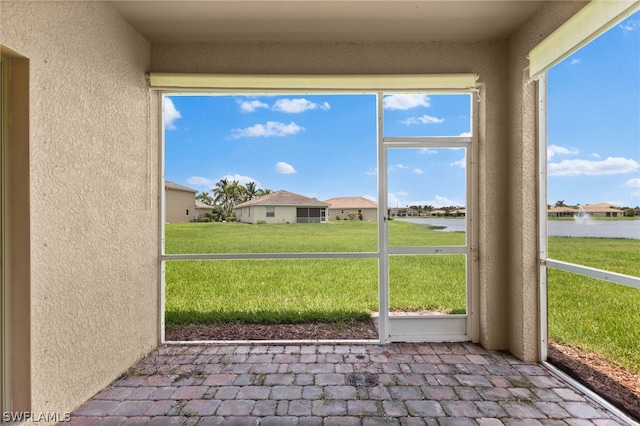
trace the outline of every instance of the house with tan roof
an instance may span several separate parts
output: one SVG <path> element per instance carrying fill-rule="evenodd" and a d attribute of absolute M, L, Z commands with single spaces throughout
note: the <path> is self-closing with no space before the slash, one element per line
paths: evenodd
<path fill-rule="evenodd" d="M 584 213 L 596 217 L 624 217 L 625 211 L 608 203 L 597 203 L 595 204 L 588 204 L 581 206 Z M 553 206 L 547 210 L 548 217 L 572 217 L 581 212 L 580 205 L 578 207 L 562 206 Z"/>
<path fill-rule="evenodd" d="M 576 207 L 564 206 L 551 206 L 547 211 L 548 217 L 572 217 L 580 211 Z"/>
<path fill-rule="evenodd" d="M 279 190 L 237 205 L 234 209 L 236 221 L 253 224 L 262 223 L 274 224 L 278 223 L 327 223 L 327 212 L 329 205 L 325 202 L 283 190 Z"/>
<path fill-rule="evenodd" d="M 197 219 L 201 219 L 205 217 L 208 213 L 212 213 L 215 206 L 211 206 L 196 199 L 195 203 L 196 215 Z"/>
<path fill-rule="evenodd" d="M 587 204 L 582 206 L 585 213 L 595 217 L 620 217 L 624 216 L 624 210 L 619 209 L 619 208 L 608 203 L 598 203 L 596 204 Z"/>
<path fill-rule="evenodd" d="M 194 221 L 198 216 L 196 204 L 196 197 L 197 190 L 181 185 L 169 181 L 165 181 L 165 223 L 177 223 Z"/>
<path fill-rule="evenodd" d="M 377 221 L 377 203 L 364 197 L 356 196 L 354 197 L 335 197 L 325 201 L 329 204 L 329 218 L 337 219 L 340 220 L 349 219 L 349 213 L 354 213 L 359 220 L 372 221 Z"/>

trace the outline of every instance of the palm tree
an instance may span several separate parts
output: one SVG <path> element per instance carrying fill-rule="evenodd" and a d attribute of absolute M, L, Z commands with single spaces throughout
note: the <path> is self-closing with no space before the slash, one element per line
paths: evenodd
<path fill-rule="evenodd" d="M 231 183 L 225 178 L 218 181 L 212 191 L 215 204 L 220 207 L 220 213 L 223 221 L 228 217 L 230 217 L 233 211 L 234 199 L 233 195 L 238 185 L 237 180 Z"/>
<path fill-rule="evenodd" d="M 196 195 L 196 199 L 201 202 L 208 205 L 213 205 L 214 201 L 214 200 L 210 193 L 208 192 L 201 192 Z"/>
<path fill-rule="evenodd" d="M 244 201 L 250 200 L 256 197 L 258 192 L 257 186 L 256 182 L 252 181 L 248 182 L 245 186 L 245 197 Z"/>
<path fill-rule="evenodd" d="M 256 197 L 260 197 L 268 194 L 272 192 L 270 189 L 262 188 L 261 188 L 256 191 Z"/>
<path fill-rule="evenodd" d="M 212 191 L 214 198 L 214 202 L 217 204 L 223 204 L 226 200 L 226 192 L 229 185 L 228 179 L 224 178 L 218 181 Z"/>

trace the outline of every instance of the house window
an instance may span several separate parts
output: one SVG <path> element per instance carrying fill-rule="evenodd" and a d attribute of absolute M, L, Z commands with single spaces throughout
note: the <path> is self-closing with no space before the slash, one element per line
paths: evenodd
<path fill-rule="evenodd" d="M 189 216 L 189 209 L 186 209 L 186 216 Z"/>
<path fill-rule="evenodd" d="M 275 207 L 273 206 L 267 206 L 266 209 L 266 217 L 275 217 Z"/>

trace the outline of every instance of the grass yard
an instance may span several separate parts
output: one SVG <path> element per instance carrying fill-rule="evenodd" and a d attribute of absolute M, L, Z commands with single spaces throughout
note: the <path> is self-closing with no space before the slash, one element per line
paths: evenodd
<path fill-rule="evenodd" d="M 378 308 L 378 265 L 376 259 L 296 259 L 280 260 L 171 261 L 166 263 L 166 322 L 168 327 L 191 323 L 292 323 L 322 321 L 348 322 L 365 318 Z M 640 290 L 549 268 L 549 338 L 594 352 L 628 369 L 640 373 Z M 377 226 L 375 222 L 335 221 L 328 224 L 246 225 L 235 223 L 192 223 L 166 225 L 166 253 L 370 252 L 377 251 Z M 455 313 L 465 313 L 465 255 L 397 256 L 390 257 L 390 303 L 392 311 L 418 311 L 425 310 Z M 640 277 L 640 240 L 551 237 L 549 241 L 550 258 Z M 435 231 L 426 226 L 393 220 L 389 225 L 391 246 L 434 245 L 464 245 L 464 234 Z"/>
<path fill-rule="evenodd" d="M 348 322 L 365 318 L 378 309 L 378 263 L 376 259 L 285 259 L 279 260 L 173 261 L 166 263 L 166 322 L 168 327 L 191 323 L 294 323 L 318 321 Z M 326 224 L 247 225 L 236 223 L 197 223 L 171 224 L 166 226 L 166 253 L 260 253 L 303 252 L 369 252 L 377 250 L 377 222 L 337 221 Z M 392 311 L 435 311 L 449 313 L 465 313 L 465 255 L 439 255 L 435 256 L 392 256 L 390 260 L 390 305 Z M 464 245 L 464 234 L 437 232 L 425 226 L 398 221 L 389 223 L 392 245 Z"/>
<path fill-rule="evenodd" d="M 326 224 L 298 224 L 250 225 L 238 223 L 190 223 L 170 224 L 166 225 L 166 253 L 173 254 L 196 253 L 272 253 L 295 252 L 376 252 L 378 243 L 377 223 L 358 221 L 332 221 Z M 464 245 L 465 238 L 463 233 L 452 233 L 435 231 L 426 226 L 395 220 L 389 223 L 390 245 L 394 246 L 443 245 Z"/>
<path fill-rule="evenodd" d="M 550 268 L 548 274 L 548 307 L 549 335 L 551 339 L 596 353 L 609 360 L 632 371 L 640 374 L 640 289 L 624 286 Z M 620 239 L 574 238 L 549 238 L 549 257 L 555 259 L 640 277 L 640 241 Z"/>

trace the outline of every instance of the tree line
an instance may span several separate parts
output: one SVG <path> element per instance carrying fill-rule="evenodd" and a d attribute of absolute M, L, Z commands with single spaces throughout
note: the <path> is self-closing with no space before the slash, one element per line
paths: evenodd
<path fill-rule="evenodd" d="M 215 187 L 208 191 L 199 192 L 196 196 L 197 200 L 213 207 L 212 213 L 207 213 L 206 217 L 212 221 L 226 221 L 234 219 L 234 215 L 233 208 L 237 205 L 252 199 L 271 193 L 271 189 L 261 188 L 257 188 L 256 182 L 249 182 L 245 185 L 240 184 L 238 180 L 230 180 L 223 178 L 216 183 Z"/>

